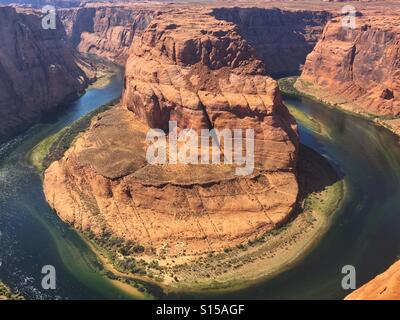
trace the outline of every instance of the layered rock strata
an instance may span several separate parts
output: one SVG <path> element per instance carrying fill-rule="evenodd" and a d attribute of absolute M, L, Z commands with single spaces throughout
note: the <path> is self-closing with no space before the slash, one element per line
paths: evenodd
<path fill-rule="evenodd" d="M 362 16 L 356 17 L 356 29 L 343 28 L 340 18 L 329 22 L 324 31 L 322 38 L 308 57 L 300 78 L 296 85 L 299 90 L 317 97 L 332 104 L 336 104 L 344 109 L 354 112 L 371 115 L 386 116 L 398 116 L 400 111 L 400 16 L 395 10 L 390 12 L 364 12 Z"/>
<path fill-rule="evenodd" d="M 25 12 L 17 13 L 14 8 L 6 7 L 0 7 L 0 59 L 0 140 L 4 140 L 16 133 L 22 131 L 30 126 L 44 115 L 58 107 L 62 103 L 75 98 L 83 92 L 89 81 L 83 69 L 90 69 L 89 65 L 76 55 L 73 49 L 66 45 L 64 29 L 60 27 L 55 30 L 43 30 L 41 18 L 33 12 Z"/>
<path fill-rule="evenodd" d="M 88 6 L 83 7 L 59 10 L 60 17 L 66 29 L 68 38 L 76 49 L 81 52 L 95 54 L 107 58 L 112 59 L 121 64 L 125 64 L 126 60 L 128 56 L 128 52 L 133 40 L 136 36 L 140 36 L 151 20 L 159 11 L 156 7 L 148 6 L 130 6 L 126 5 L 118 6 L 105 5 L 97 6 Z"/>
<path fill-rule="evenodd" d="M 284 10 L 273 8 L 237 8 L 217 8 L 213 10 L 213 14 L 217 19 L 224 20 L 235 23 L 239 29 L 239 33 L 256 49 L 258 57 L 264 62 L 268 74 L 276 76 L 290 75 L 299 73 L 307 56 L 313 49 L 320 37 L 327 22 L 334 14 L 327 11 Z"/>
<path fill-rule="evenodd" d="M 298 141 L 296 125 L 282 102 L 277 83 L 266 75 L 265 66 L 256 56 L 254 49 L 239 33 L 235 24 L 217 20 L 207 11 L 180 10 L 161 15 L 152 21 L 142 36 L 134 41 L 127 64 L 124 94 L 122 104 L 99 116 L 88 131 L 81 135 L 61 160 L 52 164 L 45 173 L 44 188 L 47 200 L 63 220 L 80 230 L 89 230 L 99 236 L 107 234 L 143 245 L 147 251 L 170 255 L 181 254 L 196 254 L 221 250 L 254 239 L 279 226 L 287 220 L 295 205 L 298 190 L 295 172 Z M 194 164 L 179 164 L 151 165 L 145 160 L 148 144 L 144 139 L 149 128 L 168 130 L 168 122 L 175 120 L 180 129 L 190 128 L 198 132 L 202 129 L 253 129 L 255 133 L 255 170 L 247 176 L 238 176 L 233 165 L 225 164 L 202 165 Z"/>

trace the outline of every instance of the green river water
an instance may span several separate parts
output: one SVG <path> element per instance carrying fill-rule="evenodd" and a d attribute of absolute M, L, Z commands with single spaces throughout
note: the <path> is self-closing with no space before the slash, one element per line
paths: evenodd
<path fill-rule="evenodd" d="M 324 129 L 324 134 L 307 127 L 307 123 L 299 121 L 301 142 L 325 156 L 337 170 L 345 181 L 348 191 L 342 207 L 336 214 L 331 228 L 316 247 L 305 257 L 288 270 L 267 281 L 262 281 L 248 288 L 227 294 L 205 294 L 170 296 L 170 298 L 195 298 L 294 299 L 340 299 L 349 293 L 341 289 L 341 270 L 344 265 L 355 265 L 357 272 L 357 285 L 362 284 L 384 270 L 400 256 L 400 139 L 385 129 L 375 126 L 370 122 L 321 105 L 306 98 L 285 100 L 288 104 L 304 113 Z M 27 164 L 26 156 L 35 145 L 48 135 L 56 132 L 85 114 L 118 97 L 122 90 L 122 78 L 119 74 L 104 88 L 92 89 L 68 107 L 66 112 L 57 118 L 36 126 L 27 132 L 0 146 L 0 280 L 32 299 L 126 299 L 133 298 L 119 289 L 99 271 L 99 266 L 94 254 L 77 234 L 60 221 L 47 204 L 43 195 L 41 179 L 33 167 Z M 45 265 L 55 265 L 57 272 L 57 290 L 42 290 L 41 285 L 41 268 Z"/>

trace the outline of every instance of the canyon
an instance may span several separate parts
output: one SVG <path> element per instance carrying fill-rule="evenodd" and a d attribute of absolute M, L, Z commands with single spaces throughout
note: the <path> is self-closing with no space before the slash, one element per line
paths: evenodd
<path fill-rule="evenodd" d="M 322 34 L 324 26 L 335 13 L 334 12 L 318 10 L 289 10 L 273 8 L 217 8 L 213 10 L 213 14 L 217 19 L 232 22 L 238 27 L 239 32 L 255 49 L 259 58 L 265 63 L 268 74 L 276 77 L 280 77 L 288 75 L 299 74 L 308 54 L 311 52 Z"/>
<path fill-rule="evenodd" d="M 342 28 L 338 5 L 304 5 L 294 2 L 277 9 L 270 5 L 260 8 L 250 7 L 249 3 L 240 7 L 172 5 L 168 7 L 158 3 L 147 4 L 101 4 L 83 3 L 78 7 L 59 9 L 58 30 L 46 31 L 41 29 L 40 17 L 33 11 L 0 7 L 0 32 L 4 40 L 0 47 L 0 137 L 5 139 L 28 128 L 44 115 L 79 96 L 95 78 L 95 71 L 85 54 L 104 57 L 126 67 L 122 101 L 109 110 L 93 118 L 90 128 L 79 135 L 61 159 L 50 165 L 44 175 L 44 190 L 47 201 L 64 222 L 92 237 L 124 242 L 140 258 L 146 260 L 197 256 L 225 252 L 278 230 L 293 217 L 298 197 L 298 176 L 299 140 L 296 122 L 284 105 L 277 83 L 271 77 L 301 74 L 295 86 L 301 92 L 343 109 L 370 117 L 400 134 L 400 16 L 397 10 L 386 12 L 377 4 L 359 7 L 356 30 Z M 247 177 L 236 176 L 233 165 L 149 165 L 146 161 L 146 135 L 149 129 L 160 129 L 167 133 L 169 121 L 176 121 L 180 129 L 255 129 L 255 171 Z M 350 295 L 349 299 L 398 298 L 398 262 L 386 272 Z"/>
<path fill-rule="evenodd" d="M 151 20 L 155 16 L 161 11 L 160 6 L 154 5 L 143 5 L 135 4 L 113 5 L 109 4 L 97 5 L 88 3 L 84 7 L 72 8 L 63 8 L 58 11 L 59 16 L 66 29 L 67 37 L 74 48 L 81 52 L 93 54 L 111 59 L 122 65 L 124 65 L 128 56 L 128 52 L 133 40 L 136 36 L 140 36 Z"/>
<path fill-rule="evenodd" d="M 295 173 L 297 141 L 294 123 L 282 103 L 278 89 L 267 77 L 261 88 L 257 76 L 301 74 L 296 86 L 298 90 L 356 113 L 396 117 L 398 113 L 399 71 L 398 41 L 397 12 L 383 16 L 382 12 L 370 9 L 357 17 L 358 26 L 355 30 L 342 28 L 340 18 L 334 10 L 291 11 L 268 8 L 213 8 L 196 15 L 196 23 L 189 19 L 195 15 L 188 8 L 170 12 L 154 9 L 133 8 L 127 16 L 124 9 L 112 7 L 66 9 L 61 15 L 70 40 L 79 51 L 104 56 L 126 65 L 125 90 L 121 105 L 94 120 L 90 129 L 82 135 L 60 161 L 52 165 L 45 174 L 45 193 L 50 204 L 64 220 L 81 230 L 89 230 L 96 235 L 108 234 L 142 245 L 147 252 L 160 255 L 195 254 L 217 251 L 253 239 L 283 224 L 293 210 L 297 192 Z M 250 117 L 252 126 L 256 126 L 263 145 L 256 147 L 257 174 L 241 179 L 233 176 L 231 168 L 185 168 L 178 165 L 159 168 L 146 165 L 144 159 L 144 136 L 148 128 L 166 129 L 169 120 L 177 121 L 180 128 L 242 128 L 249 125 L 242 117 Z M 276 203 L 276 193 L 287 194 Z M 123 146 L 130 143 L 136 151 L 128 150 Z M 268 161 L 266 154 L 277 154 Z M 243 90 L 239 85 L 240 81 L 246 84 Z"/>
<path fill-rule="evenodd" d="M 208 11 L 198 12 L 182 10 L 161 15 L 153 20 L 141 37 L 134 40 L 126 67 L 125 88 L 121 104 L 95 119 L 90 129 L 81 136 L 60 161 L 53 163 L 47 170 L 44 177 L 44 190 L 49 203 L 62 219 L 82 231 L 89 230 L 98 237 L 108 233 L 114 236 L 143 246 L 147 254 L 168 255 L 192 255 L 219 251 L 256 238 L 284 223 L 293 211 L 297 196 L 297 185 L 295 169 L 297 159 L 298 139 L 295 122 L 282 102 L 277 83 L 266 75 L 265 66 L 255 55 L 255 50 L 237 33 L 234 24 L 215 19 Z M 176 121 L 180 129 L 194 129 L 253 128 L 255 132 L 255 157 L 256 171 L 252 175 L 241 178 L 235 175 L 231 165 L 148 165 L 145 159 L 145 135 L 149 128 L 167 129 L 169 120 Z"/>
<path fill-rule="evenodd" d="M 33 11 L 19 11 L 10 7 L 0 7 L 0 34 L 2 40 L 0 44 L 0 140 L 4 140 L 28 128 L 46 114 L 59 108 L 61 104 L 76 98 L 81 94 L 94 77 L 94 71 L 90 64 L 81 57 L 65 43 L 65 35 L 63 29 L 49 30 L 42 29 L 41 17 Z"/>
<path fill-rule="evenodd" d="M 308 53 L 310 53 L 321 35 L 325 24 L 334 15 L 333 11 L 315 10 L 291 10 L 279 9 L 271 7 L 265 8 L 228 7 L 212 8 L 211 14 L 217 19 L 233 23 L 238 27 L 238 31 L 256 50 L 258 57 L 264 62 L 268 74 L 276 76 L 299 73 Z M 78 8 L 59 9 L 60 18 L 65 26 L 68 37 L 78 51 L 86 53 L 93 53 L 110 58 L 121 64 L 125 64 L 132 41 L 136 36 L 140 36 L 152 19 L 161 13 L 187 7 L 187 5 L 175 5 L 165 6 L 157 4 L 104 4 L 100 5 L 88 3 Z"/>
<path fill-rule="evenodd" d="M 307 58 L 303 71 L 296 85 L 297 89 L 314 96 L 328 103 L 352 112 L 375 117 L 384 117 L 388 120 L 399 117 L 400 111 L 400 13 L 396 10 L 388 12 L 382 8 L 381 10 L 361 10 L 360 14 L 356 19 L 356 28 L 343 28 L 340 19 L 332 19 L 325 28 L 323 35 L 311 54 Z M 393 124 L 398 125 L 398 121 L 394 120 Z"/>

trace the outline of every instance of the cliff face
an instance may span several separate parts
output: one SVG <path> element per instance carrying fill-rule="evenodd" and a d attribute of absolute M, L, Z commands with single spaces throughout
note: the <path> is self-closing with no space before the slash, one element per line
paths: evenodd
<path fill-rule="evenodd" d="M 98 235 L 109 233 L 120 238 L 142 244 L 150 251 L 162 254 L 194 254 L 220 250 L 254 239 L 284 223 L 293 209 L 297 195 L 297 183 L 295 174 L 298 140 L 295 122 L 282 102 L 276 82 L 265 75 L 265 65 L 256 57 L 254 49 L 238 33 L 235 24 L 217 20 L 208 12 L 182 10 L 162 15 L 153 20 L 142 36 L 134 41 L 127 64 L 123 103 L 98 117 L 87 132 L 79 138 L 60 161 L 53 163 L 45 173 L 44 186 L 46 198 L 62 219 L 81 230 L 89 230 Z M 233 166 L 228 164 L 200 165 L 177 164 L 153 165 L 147 163 L 145 135 L 149 127 L 167 130 L 168 120 L 176 120 L 179 128 L 205 129 L 255 129 L 255 170 L 245 177 L 236 175 Z"/>
<path fill-rule="evenodd" d="M 307 54 L 311 52 L 323 31 L 324 26 L 332 14 L 325 11 L 308 11 L 253 8 L 216 8 L 211 13 L 216 19 L 234 23 L 238 28 L 238 32 L 256 49 L 258 57 L 263 61 L 266 66 L 268 74 L 273 75 L 296 74 L 304 62 Z M 140 35 L 153 18 L 167 9 L 155 5 L 145 6 L 124 6 L 110 5 L 90 6 L 72 9 L 60 10 L 61 18 L 66 27 L 69 38 L 79 51 L 94 53 L 114 59 L 121 63 L 125 63 L 128 55 L 128 50 L 135 36 Z"/>
<path fill-rule="evenodd" d="M 387 270 L 363 286 L 353 292 L 344 299 L 349 300 L 400 300 L 400 260 L 394 264 Z"/>
<path fill-rule="evenodd" d="M 97 54 L 104 57 L 113 59 L 122 64 L 126 62 L 129 48 L 135 36 L 140 35 L 149 23 L 153 16 L 157 14 L 157 10 L 138 7 L 110 6 L 100 6 L 98 7 L 88 7 L 65 9 L 59 11 L 60 17 L 66 29 L 68 37 L 72 44 L 80 52 Z"/>
<path fill-rule="evenodd" d="M 307 59 L 302 75 L 296 85 L 299 90 L 309 93 L 328 102 L 338 105 L 353 112 L 376 115 L 399 115 L 400 109 L 400 29 L 395 21 L 400 21 L 400 16 L 387 14 L 367 13 L 357 19 L 357 30 L 342 28 L 340 20 L 333 20 L 326 27 L 321 39 Z"/>
<path fill-rule="evenodd" d="M 41 20 L 35 13 L 17 13 L 14 8 L 0 7 L 0 36 L 2 40 L 0 46 L 0 139 L 3 140 L 15 133 L 27 128 L 44 114 L 54 109 L 61 103 L 68 99 L 76 98 L 85 88 L 89 79 L 78 65 L 85 63 L 74 55 L 74 51 L 65 44 L 65 35 L 61 26 L 55 30 L 43 30 L 41 24 Z"/>
<path fill-rule="evenodd" d="M 213 14 L 217 19 L 232 22 L 238 26 L 238 31 L 256 50 L 258 56 L 264 63 L 268 74 L 277 76 L 282 75 L 297 74 L 304 63 L 306 57 L 312 50 L 322 34 L 324 26 L 332 15 L 331 13 L 324 11 L 291 11 L 276 9 L 250 8 L 219 8 L 213 10 Z"/>

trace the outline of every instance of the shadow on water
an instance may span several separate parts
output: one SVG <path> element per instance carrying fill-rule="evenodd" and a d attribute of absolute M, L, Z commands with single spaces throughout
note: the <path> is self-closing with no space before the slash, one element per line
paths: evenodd
<path fill-rule="evenodd" d="M 315 248 L 300 261 L 275 277 L 239 291 L 215 295 L 209 293 L 188 296 L 189 298 L 256 299 L 342 299 L 350 293 L 341 287 L 343 265 L 353 265 L 356 269 L 358 287 L 370 280 L 383 271 L 400 257 L 400 233 L 398 227 L 400 223 L 400 139 L 386 129 L 378 127 L 371 122 L 325 106 L 307 98 L 296 99 L 286 98 L 285 103 L 295 109 L 302 143 L 327 159 L 345 185 L 345 195 L 340 208 L 333 218 L 331 227 Z M 311 190 L 320 190 L 324 185 L 315 184 Z M 319 173 L 314 169 L 314 173 L 317 177 Z"/>
<path fill-rule="evenodd" d="M 30 299 L 54 299 L 58 298 L 71 299 L 121 299 L 134 298 L 131 294 L 124 292 L 112 283 L 105 275 L 95 255 L 83 240 L 57 217 L 47 204 L 42 189 L 42 181 L 36 170 L 25 163 L 25 156 L 36 144 L 49 135 L 58 131 L 93 110 L 119 97 L 122 90 L 122 73 L 113 77 L 108 85 L 102 88 L 91 88 L 78 100 L 70 104 L 63 113 L 55 117 L 51 115 L 41 124 L 37 125 L 21 135 L 0 146 L 0 252 L 0 279 Z M 44 265 L 54 265 L 57 272 L 57 290 L 44 290 L 41 285 L 42 274 L 41 270 Z"/>
<path fill-rule="evenodd" d="M 328 185 L 329 187 L 343 178 L 343 174 L 338 173 L 325 158 L 321 157 L 321 155 L 310 148 L 306 146 L 301 144 L 299 149 L 298 172 L 299 185 L 301 185 L 299 197 L 301 201 L 306 198 L 309 194 L 324 191 Z M 317 162 L 322 169 L 322 170 L 327 173 L 323 180 L 320 177 L 320 172 L 314 170 L 313 165 Z"/>
<path fill-rule="evenodd" d="M 248 288 L 230 293 L 219 294 L 211 298 L 273 299 L 341 299 L 349 293 L 341 288 L 342 267 L 349 264 L 355 266 L 357 271 L 357 285 L 361 285 L 383 271 L 400 256 L 400 233 L 398 229 L 400 222 L 400 146 L 398 137 L 366 120 L 329 108 L 306 98 L 298 99 L 287 98 L 286 103 L 291 105 L 297 113 L 301 142 L 329 161 L 345 184 L 346 193 L 341 207 L 333 219 L 331 228 L 312 252 L 290 269 L 267 281 L 263 281 Z M 0 279 L 15 288 L 19 289 L 30 298 L 58 298 L 81 299 L 106 298 L 110 299 L 129 298 L 97 271 L 98 267 L 90 251 L 81 240 L 77 239 L 50 209 L 45 200 L 40 177 L 24 160 L 25 156 L 41 139 L 59 130 L 90 111 L 118 97 L 122 89 L 122 77 L 118 77 L 105 88 L 90 90 L 69 108 L 69 112 L 48 124 L 37 126 L 27 133 L 0 147 L 0 259 L 2 263 L 0 270 Z M 47 263 L 57 267 L 59 286 L 56 293 L 42 290 L 40 285 L 41 277 L 41 267 Z M 326 183 L 309 185 L 309 192 L 321 190 Z M 183 296 L 200 299 L 210 295 Z M 318 171 L 310 171 L 318 177 Z"/>

